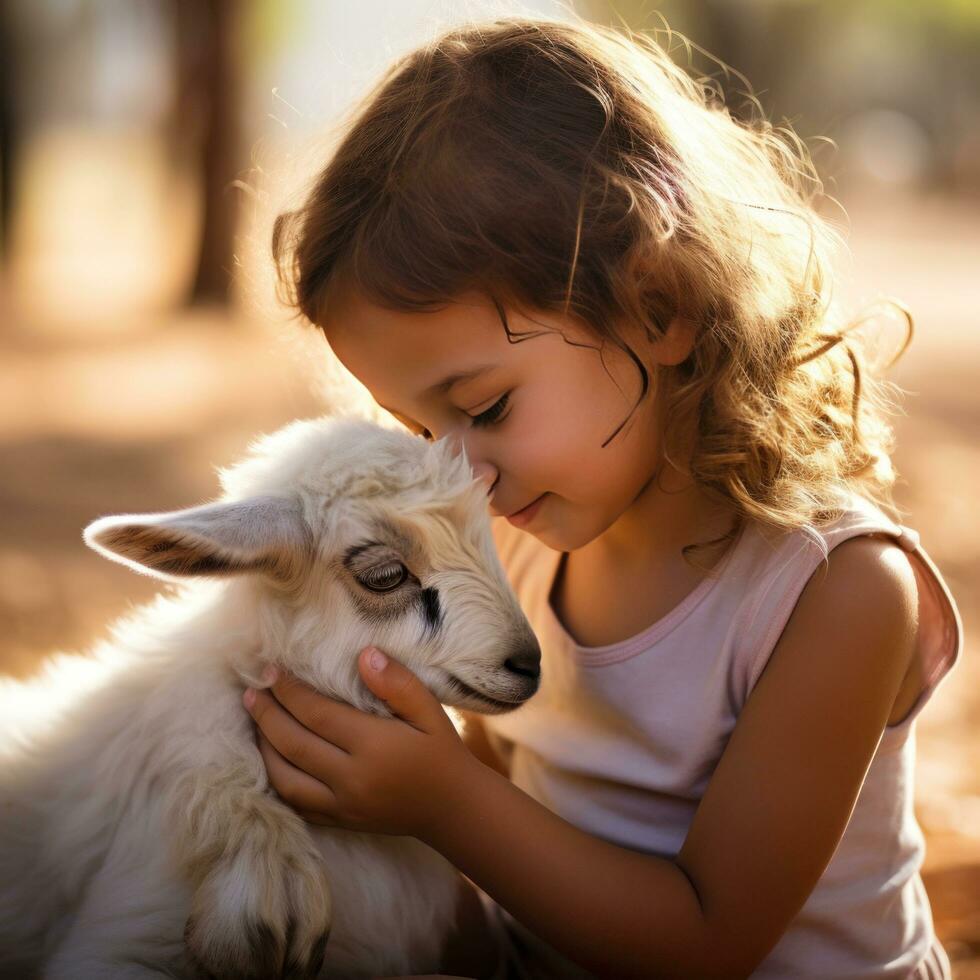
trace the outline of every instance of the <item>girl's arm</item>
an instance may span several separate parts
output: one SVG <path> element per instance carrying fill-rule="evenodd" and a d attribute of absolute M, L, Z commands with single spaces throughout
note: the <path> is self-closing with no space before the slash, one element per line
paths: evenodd
<path fill-rule="evenodd" d="M 412 834 L 431 844 L 519 921 L 566 956 L 603 977 L 747 977 L 775 945 L 820 878 L 841 839 L 912 656 L 916 630 L 916 580 L 906 554 L 893 543 L 865 535 L 837 546 L 805 587 L 783 633 L 744 708 L 698 808 L 681 851 L 673 861 L 642 853 L 590 836 L 541 805 L 468 751 L 439 704 L 414 674 L 393 660 L 374 669 L 364 654 L 358 664 L 365 683 L 392 708 L 395 718 L 376 718 L 284 679 L 255 698 L 250 709 L 262 730 L 259 746 L 278 794 L 310 819 L 380 833 Z"/>
<path fill-rule="evenodd" d="M 481 980 L 495 975 L 502 952 L 498 949 L 496 941 L 489 927 L 482 903 L 473 884 L 461 874 L 459 880 L 459 896 L 455 930 L 450 936 L 444 950 L 441 967 L 445 974 L 473 978 Z"/>
<path fill-rule="evenodd" d="M 477 978 L 494 977 L 502 951 L 497 948 L 497 944 L 486 918 L 486 913 L 474 886 L 464 875 L 459 876 L 459 896 L 455 929 L 444 950 L 441 969 L 448 975 Z M 464 721 L 462 736 L 463 742 L 477 759 L 506 778 L 509 774 L 507 765 L 494 750 L 488 739 L 481 715 L 460 709 L 458 712 Z"/>
<path fill-rule="evenodd" d="M 747 977 L 771 950 L 814 888 L 839 843 L 911 658 L 916 627 L 916 583 L 907 557 L 890 543 L 863 536 L 832 550 L 826 575 L 818 571 L 805 588 L 761 678 L 745 707 L 675 861 L 637 853 L 585 834 L 485 767 L 474 768 L 455 809 L 432 833 L 429 842 L 534 933 L 580 964 L 605 977 Z"/>
<path fill-rule="evenodd" d="M 463 741 L 476 758 L 505 777 L 509 779 L 509 767 L 495 750 L 488 739 L 482 717 L 478 714 L 459 709 L 458 713 L 464 720 L 464 726 L 462 734 Z"/>

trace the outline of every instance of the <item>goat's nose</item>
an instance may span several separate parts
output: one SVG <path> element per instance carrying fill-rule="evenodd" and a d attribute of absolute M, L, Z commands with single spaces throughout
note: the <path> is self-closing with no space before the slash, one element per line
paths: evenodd
<path fill-rule="evenodd" d="M 504 666 L 515 673 L 535 679 L 539 677 L 540 671 L 541 652 L 538 644 L 536 640 L 531 644 L 524 644 L 506 660 Z"/>

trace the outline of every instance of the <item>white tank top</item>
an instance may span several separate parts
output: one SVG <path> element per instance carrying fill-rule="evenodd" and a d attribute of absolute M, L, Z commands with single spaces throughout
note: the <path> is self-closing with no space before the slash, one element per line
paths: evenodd
<path fill-rule="evenodd" d="M 501 562 L 542 647 L 542 678 L 538 694 L 518 710 L 483 719 L 492 746 L 509 762 L 512 782 L 574 826 L 618 845 L 672 859 L 679 853 L 696 810 L 737 721 L 804 588 L 825 555 L 802 530 L 767 539 L 749 522 L 716 568 L 674 609 L 635 637 L 602 647 L 583 647 L 571 639 L 548 601 L 561 555 L 525 533 L 508 528 L 497 536 Z M 848 493 L 842 518 L 818 530 L 827 550 L 856 535 L 880 533 L 893 537 L 909 556 L 918 583 L 920 631 L 917 651 L 926 685 L 905 719 L 884 729 L 841 842 L 810 897 L 772 951 L 751 975 L 759 979 L 948 978 L 949 962 L 934 936 L 931 909 L 919 874 L 925 843 L 913 811 L 915 719 L 958 657 L 963 641 L 962 621 L 948 587 L 912 529 L 896 524 L 864 497 Z M 590 976 L 541 941 L 484 894 L 492 924 L 514 960 L 507 975 L 528 978 L 574 978 Z"/>

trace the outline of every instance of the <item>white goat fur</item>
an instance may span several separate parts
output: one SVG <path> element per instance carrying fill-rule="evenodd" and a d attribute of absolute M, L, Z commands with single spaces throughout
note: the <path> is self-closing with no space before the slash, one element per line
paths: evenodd
<path fill-rule="evenodd" d="M 103 518 L 86 531 L 87 542 L 114 559 L 181 584 L 119 622 L 89 656 L 59 654 L 33 679 L 0 686 L 0 977 L 129 978 L 192 976 L 199 965 L 216 976 L 353 978 L 435 971 L 455 910 L 458 874 L 442 856 L 414 838 L 367 834 L 307 824 L 271 792 L 241 695 L 246 684 L 258 687 L 264 664 L 276 663 L 321 692 L 379 716 L 391 714 L 362 684 L 355 664 L 359 650 L 373 642 L 412 669 L 443 703 L 485 712 L 511 710 L 533 693 L 537 683 L 502 666 L 507 655 L 538 649 L 493 548 L 485 486 L 474 479 L 464 453 L 359 419 L 320 419 L 291 425 L 254 443 L 247 459 L 220 473 L 225 495 L 215 503 L 168 514 Z M 381 540 L 383 553 L 398 552 L 425 587 L 438 590 L 442 622 L 428 629 L 411 601 L 386 614 L 380 597 L 357 585 L 339 558 L 356 545 Z M 449 673 L 493 700 L 485 702 L 454 682 Z M 380 613 L 365 617 L 362 602 L 374 603 Z"/>

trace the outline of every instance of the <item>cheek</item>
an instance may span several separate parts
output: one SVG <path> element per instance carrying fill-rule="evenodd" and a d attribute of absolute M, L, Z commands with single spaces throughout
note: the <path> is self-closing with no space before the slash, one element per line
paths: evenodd
<path fill-rule="evenodd" d="M 652 415 L 652 397 L 649 393 L 617 435 L 609 439 L 628 416 L 639 393 L 635 385 L 622 384 L 623 392 L 601 371 L 591 370 L 591 366 L 576 362 L 565 371 L 556 373 L 534 391 L 526 390 L 526 402 L 520 405 L 520 417 L 505 467 L 529 488 L 549 489 L 560 496 L 586 501 L 628 495 L 634 483 L 648 473 L 657 453 L 656 425 Z"/>
<path fill-rule="evenodd" d="M 566 457 L 574 461 L 574 481 L 583 499 L 615 507 L 626 507 L 653 474 L 660 458 L 660 442 L 651 405 L 646 399 L 630 414 L 630 406 L 623 406 L 622 401 L 615 403 L 613 411 L 602 412 L 601 417 L 584 420 L 581 431 L 570 442 Z M 613 435 L 622 422 L 622 428 Z"/>
<path fill-rule="evenodd" d="M 596 419 L 580 411 L 578 415 L 555 413 L 553 417 L 542 418 L 531 433 L 521 431 L 508 462 L 508 469 L 527 490 L 547 490 L 559 496 L 575 501 L 592 500 L 605 484 L 617 481 L 620 462 L 612 445 L 604 450 L 601 445 L 614 427 L 598 425 Z M 609 473 L 610 455 L 615 456 L 617 472 Z"/>

